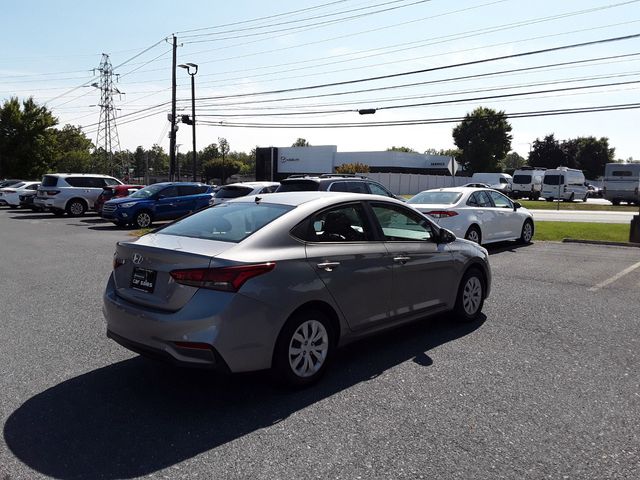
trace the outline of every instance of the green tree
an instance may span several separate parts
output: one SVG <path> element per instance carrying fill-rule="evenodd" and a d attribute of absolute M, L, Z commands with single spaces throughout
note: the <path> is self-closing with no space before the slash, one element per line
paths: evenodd
<path fill-rule="evenodd" d="M 453 129 L 453 137 L 455 145 L 460 149 L 461 153 L 457 160 L 468 172 L 494 172 L 500 170 L 500 160 L 504 158 L 511 147 L 512 137 L 510 133 L 512 129 L 504 112 L 483 107 L 479 107 L 471 113 L 466 115 L 465 119 Z"/>
<path fill-rule="evenodd" d="M 47 171 L 55 153 L 52 128 L 57 124 L 57 118 L 45 107 L 37 105 L 33 98 L 29 98 L 20 103 L 17 97 L 12 97 L 0 107 L 0 177 L 38 178 Z"/>
<path fill-rule="evenodd" d="M 607 137 L 596 138 L 592 136 L 588 137 L 580 137 L 563 142 L 563 148 L 568 157 L 570 152 L 573 157 L 573 163 L 584 172 L 586 178 L 591 179 L 595 179 L 604 174 L 605 165 L 613 161 L 615 153 L 615 148 L 609 147 L 609 141 Z"/>
<path fill-rule="evenodd" d="M 53 134 L 51 137 L 54 142 L 54 155 L 49 167 L 50 170 L 58 172 L 73 172 L 84 173 L 92 171 L 92 157 L 91 152 L 93 145 L 80 128 L 67 124 L 61 129 L 52 129 Z"/>
<path fill-rule="evenodd" d="M 218 158 L 203 163 L 203 180 L 207 182 L 214 180 L 218 180 L 222 183 L 223 176 L 227 178 L 240 172 L 243 164 L 237 161 L 231 161 L 225 160 L 224 167 L 223 166 L 222 158 Z"/>
<path fill-rule="evenodd" d="M 513 172 L 513 171 L 522 167 L 526 165 L 527 163 L 526 159 L 520 155 L 516 152 L 509 152 L 506 156 L 501 162 L 502 168 L 505 171 L 509 171 Z"/>
<path fill-rule="evenodd" d="M 368 173 L 370 172 L 370 168 L 368 165 L 356 162 L 357 163 L 349 163 L 343 164 L 335 168 L 336 173 L 345 174 Z"/>
<path fill-rule="evenodd" d="M 311 146 L 309 142 L 305 139 L 300 137 L 292 144 L 292 147 L 309 147 Z"/>
<path fill-rule="evenodd" d="M 392 151 L 408 153 L 417 153 L 415 150 L 409 147 L 400 146 L 400 147 L 393 146 L 389 148 L 388 147 L 386 151 Z"/>
<path fill-rule="evenodd" d="M 544 137 L 542 140 L 536 139 L 532 144 L 528 159 L 528 164 L 531 166 L 548 168 L 552 169 L 567 164 L 565 153 L 559 141 L 555 139 L 554 133 Z"/>

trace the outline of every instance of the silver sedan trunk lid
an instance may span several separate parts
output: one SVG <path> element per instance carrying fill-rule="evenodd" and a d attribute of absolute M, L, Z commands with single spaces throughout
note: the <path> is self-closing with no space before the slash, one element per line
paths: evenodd
<path fill-rule="evenodd" d="M 176 311 L 182 308 L 195 294 L 198 288 L 177 283 L 170 275 L 173 270 L 209 268 L 212 258 L 235 245 L 231 243 L 158 234 L 149 234 L 134 242 L 118 242 L 114 260 L 116 267 L 114 273 L 117 294 L 129 302 L 161 310 Z"/>

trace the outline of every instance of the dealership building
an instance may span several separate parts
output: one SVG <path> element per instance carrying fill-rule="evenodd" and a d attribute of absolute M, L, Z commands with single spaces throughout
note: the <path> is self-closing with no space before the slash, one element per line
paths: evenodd
<path fill-rule="evenodd" d="M 336 168 L 344 164 L 360 163 L 368 166 L 371 173 L 413 173 L 433 175 L 451 175 L 451 167 L 453 161 L 454 172 L 458 171 L 458 165 L 452 157 L 447 156 L 391 151 L 353 152 L 337 152 L 337 146 L 311 146 L 307 147 L 278 147 L 256 148 L 256 180 L 269 180 L 278 181 L 291 175 L 298 175 L 305 174 L 316 175 L 334 173 Z"/>

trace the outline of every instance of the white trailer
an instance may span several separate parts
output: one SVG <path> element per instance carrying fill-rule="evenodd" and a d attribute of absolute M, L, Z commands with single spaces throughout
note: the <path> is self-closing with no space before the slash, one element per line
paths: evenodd
<path fill-rule="evenodd" d="M 639 196 L 640 178 L 640 162 L 637 163 L 609 163 L 605 165 L 604 183 L 603 194 L 604 198 L 610 201 L 615 205 L 619 205 L 622 201 L 631 204 L 640 202 Z"/>

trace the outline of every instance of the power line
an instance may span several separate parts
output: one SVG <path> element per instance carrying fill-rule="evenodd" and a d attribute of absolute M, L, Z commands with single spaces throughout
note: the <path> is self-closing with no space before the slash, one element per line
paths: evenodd
<path fill-rule="evenodd" d="M 268 80 L 262 80 L 263 77 L 301 70 L 308 71 L 319 67 L 343 63 L 349 63 L 372 57 L 379 57 L 427 46 L 445 43 L 451 40 L 442 40 L 442 37 L 435 37 L 437 41 L 421 43 L 421 45 L 397 49 L 386 52 L 372 54 L 355 58 L 340 60 L 307 66 L 303 66 L 248 76 L 233 77 L 210 81 L 201 81 L 200 85 L 215 86 L 219 88 L 236 84 L 223 84 L 217 83 L 238 80 L 246 81 L 253 79 L 260 78 L 262 83 L 311 77 L 364 69 L 433 58 L 480 50 L 484 50 L 495 47 L 509 45 L 531 41 L 563 36 L 631 24 L 640 22 L 640 19 L 614 24 L 552 34 L 533 37 L 458 50 L 409 58 L 404 58 L 387 62 L 380 62 L 373 64 L 361 65 L 353 67 L 289 76 Z M 469 36 L 484 35 L 485 32 Z M 297 64 L 295 62 L 282 65 L 288 65 Z M 376 51 L 381 49 L 373 49 Z"/>
<path fill-rule="evenodd" d="M 200 34 L 182 36 L 181 39 L 198 38 L 205 36 L 220 35 L 230 33 L 254 30 L 264 28 L 270 28 L 274 27 L 324 18 L 371 9 L 376 7 L 394 4 L 409 1 L 407 0 L 392 0 L 383 3 L 336 12 L 299 19 L 291 20 L 275 23 L 231 30 L 222 31 Z M 325 23 L 333 23 L 337 21 L 347 20 L 360 17 L 406 7 L 421 3 L 429 2 L 432 0 L 418 0 L 404 6 L 398 6 L 361 15 L 357 15 L 334 20 Z M 250 35 L 243 35 L 225 38 L 213 39 L 206 41 L 213 41 L 240 38 L 250 36 L 260 35 L 277 32 L 275 31 L 255 33 Z M 324 24 L 324 22 L 320 23 L 305 25 L 288 29 L 277 29 L 278 32 L 286 31 L 311 26 Z M 195 41 L 186 43 L 199 43 Z"/>
<path fill-rule="evenodd" d="M 423 98 L 434 98 L 453 95 L 507 90 L 540 86 L 551 85 L 617 78 L 622 78 L 639 75 L 640 71 L 633 71 L 616 74 L 591 76 L 587 77 L 576 77 L 557 80 L 522 84 L 516 84 L 504 85 L 480 89 L 475 88 L 473 89 L 453 91 L 397 97 L 390 97 L 378 99 L 362 99 L 345 102 L 337 102 L 321 104 L 286 105 L 281 107 L 270 107 L 254 108 L 251 110 L 266 110 L 278 108 L 283 109 L 300 109 L 337 106 L 346 105 L 356 105 L 369 104 L 384 101 L 396 101 Z M 241 107 L 229 108 L 225 109 L 224 106 L 234 106 L 228 105 L 211 107 L 215 112 L 224 111 L 229 111 L 246 110 Z M 202 112 L 200 116 L 219 116 L 214 114 L 208 115 Z M 200 111 L 204 112 L 208 111 L 201 106 Z M 243 114 L 243 116 L 253 116 L 250 114 Z"/>
<path fill-rule="evenodd" d="M 247 123 L 212 122 L 204 120 L 199 123 L 202 125 L 207 125 L 219 127 L 266 128 L 311 128 L 315 129 L 324 128 L 356 128 L 379 127 L 455 123 L 463 121 L 466 117 L 443 117 L 445 118 L 422 119 L 379 122 L 353 123 L 297 124 L 269 124 Z M 567 108 L 563 109 L 531 111 L 523 112 L 505 113 L 506 117 L 512 119 L 574 114 L 604 112 L 621 110 L 640 109 L 640 103 L 631 103 L 629 104 L 619 104 L 590 107 Z"/>
<path fill-rule="evenodd" d="M 292 97 L 283 100 L 298 100 L 323 97 L 344 95 L 350 93 L 359 93 L 383 90 L 389 90 L 395 88 L 440 83 L 457 80 L 475 78 L 481 78 L 501 74 L 528 71 L 538 69 L 577 64 L 615 58 L 627 58 L 625 57 L 640 55 L 640 53 L 631 53 L 633 54 L 618 55 L 592 58 L 584 60 L 576 60 L 569 62 L 561 62 L 531 67 L 527 67 L 470 75 L 460 76 L 437 80 L 431 80 L 423 82 L 419 82 L 397 86 L 390 86 L 359 90 L 348 92 L 336 92 L 328 94 L 317 95 L 302 97 Z M 119 119 L 158 109 L 170 104 L 172 102 L 162 102 L 162 103 L 120 116 Z M 237 97 L 237 95 L 232 95 L 227 97 L 202 97 L 197 100 L 213 99 L 217 100 Z M 273 99 L 269 100 L 256 100 L 251 103 L 260 103 L 278 101 L 281 99 Z M 86 125 L 82 128 L 88 128 L 97 125 L 97 123 Z M 449 68 L 452 66 L 445 66 L 440 68 Z M 525 52 L 526 55 L 532 52 Z M 579 46 L 584 44 L 575 44 Z M 308 87 L 300 87 L 303 89 Z M 181 101 L 187 101 L 183 99 Z"/>
<path fill-rule="evenodd" d="M 480 96 L 471 98 L 442 100 L 438 101 L 376 107 L 375 110 L 378 111 L 439 105 L 452 104 L 463 102 L 500 99 L 525 96 L 549 93 L 582 90 L 603 87 L 638 84 L 640 80 L 616 82 L 592 85 L 585 85 L 552 89 L 531 91 L 488 96 Z M 251 117 L 274 116 L 297 116 L 323 114 L 351 113 L 359 111 L 357 109 L 341 109 L 337 110 L 310 111 L 294 112 L 281 112 L 250 114 L 206 114 L 200 113 L 200 117 L 205 117 L 209 116 L 218 117 Z"/>
<path fill-rule="evenodd" d="M 353 84 L 393 78 L 437 71 L 465 66 L 475 65 L 497 61 L 554 52 L 571 49 L 614 42 L 623 41 L 640 38 L 640 34 L 628 35 L 566 45 L 524 52 L 457 63 L 442 66 L 410 71 L 351 80 L 299 87 L 259 92 L 216 96 L 201 97 L 201 100 L 212 100 L 232 98 L 240 98 L 300 91 L 304 91 L 323 88 Z"/>
<path fill-rule="evenodd" d="M 388 90 L 442 83 L 454 82 L 479 78 L 499 76 L 507 74 L 527 72 L 542 69 L 549 69 L 555 67 L 581 64 L 599 61 L 639 56 L 640 52 L 635 53 L 601 57 L 565 62 L 554 63 L 542 65 L 477 74 L 445 78 L 420 82 L 415 82 L 396 85 L 354 90 L 313 95 L 258 100 L 254 100 L 243 102 L 221 103 L 200 103 L 201 106 L 208 106 L 212 107 L 234 105 L 253 105 L 263 103 L 271 103 L 292 100 L 305 100 L 315 98 L 324 98 L 328 97 Z"/>
<path fill-rule="evenodd" d="M 304 12 L 318 9 L 337 4 L 346 2 L 348 0 L 338 0 L 314 6 L 282 13 L 266 16 L 230 23 L 219 25 L 180 31 L 176 32 L 176 35 L 186 33 L 208 30 L 208 29 L 221 28 L 255 22 L 285 16 L 289 16 Z"/>
<path fill-rule="evenodd" d="M 278 32 L 280 36 L 284 35 L 280 32 L 289 32 L 293 31 L 297 32 L 310 30 L 315 28 L 353 20 L 369 16 L 387 12 L 420 4 L 429 2 L 432 0 L 417 0 L 406 5 L 401 5 L 382 9 L 371 12 L 363 13 L 332 20 L 328 20 L 310 24 L 262 32 L 244 34 L 212 39 L 184 41 L 185 45 L 191 44 L 206 43 L 226 40 L 230 40 L 265 35 Z M 389 3 L 396 3 L 396 1 L 407 1 L 405 0 L 397 0 Z M 508 0 L 499 0 L 503 2 Z"/>

